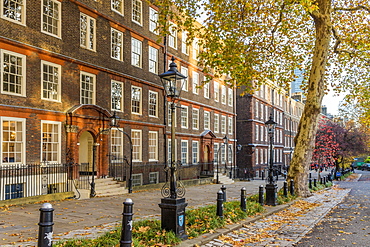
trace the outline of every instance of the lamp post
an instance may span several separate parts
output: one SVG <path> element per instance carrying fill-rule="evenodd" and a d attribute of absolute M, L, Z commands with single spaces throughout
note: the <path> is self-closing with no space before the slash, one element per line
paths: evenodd
<path fill-rule="evenodd" d="M 273 172 L 273 150 L 274 134 L 277 123 L 273 120 L 272 114 L 271 114 L 269 119 L 265 124 L 267 128 L 269 137 L 270 137 L 270 154 L 269 167 L 268 178 L 268 182 L 266 186 L 266 205 L 270 205 L 273 206 L 277 205 L 277 185 L 274 179 Z"/>
<path fill-rule="evenodd" d="M 187 204 L 184 197 L 185 193 L 185 188 L 179 183 L 180 187 L 178 189 L 178 184 L 176 180 L 176 174 L 177 166 L 175 158 L 175 106 L 175 102 L 179 97 L 185 81 L 187 77 L 178 72 L 174 57 L 172 57 L 169 70 L 159 75 L 165 91 L 166 95 L 170 102 L 171 116 L 171 159 L 170 166 L 166 168 L 170 170 L 169 183 L 169 188 L 167 182 L 163 187 L 161 191 L 163 197 L 159 205 L 161 209 L 161 224 L 162 229 L 173 231 L 177 236 L 183 239 L 187 238 L 185 230 L 185 208 Z"/>
<path fill-rule="evenodd" d="M 252 170 L 251 169 L 252 173 L 252 180 L 253 178 L 253 173 L 254 175 L 253 170 L 254 172 L 252 160 L 252 155 L 255 151 L 256 150 L 256 146 L 253 144 L 248 144 L 248 146 L 250 149 L 250 150 L 247 155 L 250 157 L 250 162 L 251 166 L 250 166 Z M 248 170 L 247 180 L 250 181 L 250 171 Z"/>
<path fill-rule="evenodd" d="M 218 149 L 217 154 L 217 169 L 216 182 L 218 185 L 219 181 L 219 162 L 223 162 L 222 161 L 220 158 L 220 153 L 223 147 L 225 148 L 226 151 L 226 149 L 225 145 L 226 146 L 228 142 L 228 139 L 226 135 L 225 136 L 223 139 L 223 142 Z M 228 159 L 225 159 L 225 165 L 227 161 L 226 160 Z"/>
<path fill-rule="evenodd" d="M 244 147 L 248 148 L 243 150 L 247 150 L 245 151 L 243 151 L 243 155 L 245 152 L 247 157 L 249 156 L 250 158 L 249 160 L 248 158 L 246 159 L 245 163 L 246 163 L 250 161 L 250 167 L 252 167 L 252 172 L 253 170 L 252 158 L 252 154 L 255 152 L 256 146 L 253 144 L 243 145 L 239 144 L 235 147 L 237 147 L 237 154 L 244 149 L 243 148 Z M 243 176 L 239 176 L 239 178 L 246 179 L 249 181 L 249 169 L 247 165 L 247 163 L 244 168 L 244 178 Z M 244 155 L 243 156 L 244 158 Z M 240 170 L 240 167 L 239 168 Z"/>
<path fill-rule="evenodd" d="M 115 111 L 112 116 L 111 118 L 110 116 L 110 127 L 106 129 L 103 129 L 98 133 L 97 138 L 103 133 L 106 132 L 110 132 L 111 128 L 115 128 L 122 133 L 128 138 L 130 146 L 130 163 L 128 164 L 130 168 L 130 171 L 128 185 L 128 192 L 132 194 L 132 175 L 133 171 L 132 162 L 133 147 L 131 137 L 125 132 L 119 128 L 118 121 L 116 121 L 120 118 L 117 116 Z M 90 185 L 90 197 L 94 197 L 96 196 L 95 185 L 95 178 L 94 180 L 96 163 L 97 147 L 101 145 L 98 143 L 94 143 L 93 148 L 93 158 L 92 171 L 92 181 Z"/>
<path fill-rule="evenodd" d="M 119 128 L 118 122 L 119 118 L 116 114 L 116 112 L 115 111 L 113 115 L 111 118 L 110 128 L 115 128 L 122 133 L 128 138 L 130 146 L 130 161 L 129 166 L 130 170 L 129 171 L 128 190 L 129 193 L 132 193 L 133 189 L 132 179 L 133 169 L 132 163 L 133 157 L 133 149 L 132 140 L 130 136 L 126 132 Z"/>

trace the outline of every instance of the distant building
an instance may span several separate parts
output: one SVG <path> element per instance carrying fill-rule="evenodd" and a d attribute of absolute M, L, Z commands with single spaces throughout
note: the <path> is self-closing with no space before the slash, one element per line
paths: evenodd
<path fill-rule="evenodd" d="M 291 83 L 291 94 L 293 95 L 295 93 L 301 93 L 304 91 L 301 88 L 301 86 L 303 82 L 303 71 L 299 69 L 295 69 L 294 72 L 297 78 Z"/>
<path fill-rule="evenodd" d="M 268 167 L 270 154 L 269 149 L 269 138 L 265 124 L 271 115 L 277 124 L 274 139 L 274 155 L 273 159 L 274 165 L 280 169 L 286 168 L 290 164 L 291 155 L 294 150 L 293 140 L 297 132 L 298 124 L 303 110 L 304 104 L 289 97 L 286 92 L 271 81 L 266 81 L 256 93 L 240 96 L 241 91 L 237 92 L 237 132 L 238 144 L 241 148 L 237 155 L 237 164 L 239 172 L 239 177 L 244 177 L 248 174 L 260 175 L 262 171 Z"/>

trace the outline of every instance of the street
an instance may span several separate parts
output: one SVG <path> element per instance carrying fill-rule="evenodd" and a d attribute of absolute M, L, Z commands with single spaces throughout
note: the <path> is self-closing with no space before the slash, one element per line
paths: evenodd
<path fill-rule="evenodd" d="M 351 189 L 351 190 L 347 197 L 314 227 L 306 236 L 302 238 L 297 247 L 324 246 L 370 246 L 370 224 L 369 226 L 370 216 L 369 200 L 370 194 L 370 172 L 366 171 L 360 171 L 356 170 L 355 172 L 362 175 L 358 182 L 341 181 L 337 182 L 340 188 Z"/>

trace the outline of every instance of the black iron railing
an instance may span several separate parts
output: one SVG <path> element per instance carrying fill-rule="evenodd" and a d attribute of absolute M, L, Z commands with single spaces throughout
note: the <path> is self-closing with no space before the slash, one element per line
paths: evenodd
<path fill-rule="evenodd" d="M 89 164 L 59 164 L 44 163 L 40 164 L 13 164 L 0 166 L 0 200 L 4 200 L 35 196 L 71 191 L 81 189 L 89 189 L 90 185 L 91 172 L 89 168 Z"/>

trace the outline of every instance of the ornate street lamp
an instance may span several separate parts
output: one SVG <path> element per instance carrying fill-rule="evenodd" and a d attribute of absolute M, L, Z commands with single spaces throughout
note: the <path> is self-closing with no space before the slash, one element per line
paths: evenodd
<path fill-rule="evenodd" d="M 132 194 L 132 175 L 133 171 L 132 162 L 133 147 L 131 137 L 125 132 L 119 128 L 118 121 L 120 119 L 116 114 L 116 112 L 113 112 L 113 115 L 109 118 L 110 122 L 110 124 L 109 128 L 105 129 L 103 129 L 98 133 L 97 138 L 98 139 L 101 134 L 105 132 L 110 132 L 111 128 L 115 128 L 122 133 L 128 138 L 130 146 L 130 160 L 129 164 L 130 170 L 128 185 L 128 192 Z M 93 148 L 93 158 L 92 171 L 93 169 L 92 181 L 90 185 L 90 197 L 94 197 L 96 196 L 95 185 L 95 179 L 94 181 L 96 163 L 97 147 L 101 145 L 98 143 L 94 143 Z M 126 162 L 128 162 L 126 159 L 125 157 Z"/>
<path fill-rule="evenodd" d="M 270 155 L 269 166 L 268 179 L 268 183 L 266 186 L 266 205 L 270 205 L 273 206 L 277 205 L 277 185 L 274 179 L 273 172 L 273 146 L 275 129 L 277 124 L 273 119 L 272 114 L 271 114 L 269 119 L 265 124 L 268 131 L 268 134 L 270 138 Z"/>
<path fill-rule="evenodd" d="M 128 138 L 130 146 L 130 160 L 129 165 L 128 163 L 130 169 L 129 171 L 128 190 L 129 193 L 132 193 L 133 189 L 132 179 L 133 169 L 132 161 L 133 157 L 133 149 L 132 140 L 129 134 L 119 128 L 118 121 L 120 118 L 117 116 L 115 110 L 113 114 L 110 118 L 110 129 L 115 128 L 122 133 Z M 128 162 L 126 158 L 125 156 L 125 161 Z"/>
<path fill-rule="evenodd" d="M 220 153 L 223 147 L 225 151 L 225 155 L 226 153 L 226 146 L 228 142 L 228 137 L 225 135 L 224 139 L 223 137 L 223 142 L 218 149 L 217 154 L 217 164 L 216 181 L 217 185 L 219 182 L 219 162 L 223 162 L 222 161 L 220 158 Z M 227 161 L 226 160 L 228 159 L 225 159 L 225 165 Z"/>
<path fill-rule="evenodd" d="M 181 183 L 177 184 L 176 177 L 177 164 L 175 158 L 175 107 L 175 102 L 180 96 L 184 84 L 187 77 L 178 72 L 174 57 L 172 57 L 169 70 L 159 75 L 165 91 L 166 95 L 170 102 L 171 116 L 171 160 L 169 168 L 165 168 L 170 170 L 169 183 L 169 188 L 167 183 L 164 185 L 161 191 L 163 197 L 159 205 L 161 209 L 161 219 L 162 229 L 174 231 L 177 236 L 184 239 L 188 238 L 185 232 L 185 208 L 187 204 L 184 197 L 185 193 L 185 189 Z"/>

